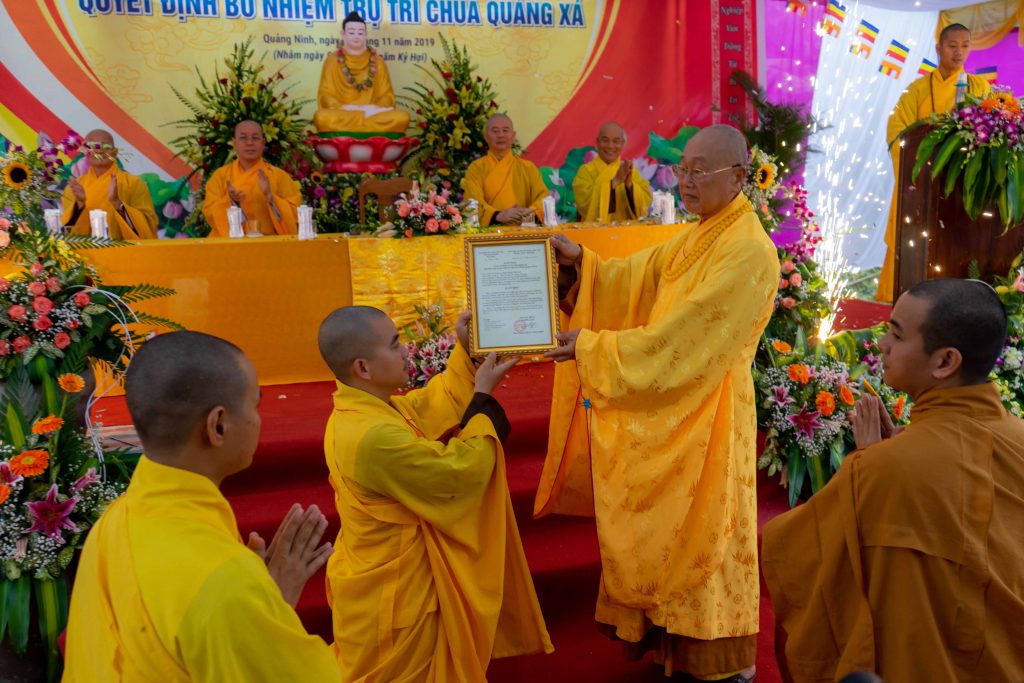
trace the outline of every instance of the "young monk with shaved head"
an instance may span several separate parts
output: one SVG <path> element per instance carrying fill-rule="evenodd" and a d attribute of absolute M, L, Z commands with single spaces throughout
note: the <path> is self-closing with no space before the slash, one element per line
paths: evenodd
<path fill-rule="evenodd" d="M 851 418 L 858 450 L 847 457 L 833 479 L 805 504 L 770 521 L 763 529 L 763 571 L 777 617 L 777 656 L 785 681 L 834 681 L 855 670 L 873 670 L 887 681 L 1024 681 L 1024 421 L 1008 413 L 988 377 L 1005 345 L 1007 314 L 993 288 L 979 281 L 946 279 L 920 282 L 901 296 L 892 311 L 889 329 L 880 343 L 886 383 L 914 398 L 911 424 L 903 430 L 894 427 L 880 399 L 865 394 Z"/>
<path fill-rule="evenodd" d="M 356 305 L 333 311 L 321 325 L 319 350 L 339 382 L 325 436 L 325 452 L 341 521 L 335 554 L 328 563 L 328 597 L 333 609 L 335 646 L 346 681 L 484 682 L 490 658 L 552 650 L 520 542 L 508 492 L 501 442 L 511 428 L 500 405 L 490 394 L 515 361 L 499 362 L 493 353 L 476 368 L 467 353 L 468 312 L 456 324 L 459 341 L 449 359 L 448 369 L 421 389 L 402 395 L 392 395 L 407 383 L 407 351 L 394 324 L 382 311 Z"/>
<path fill-rule="evenodd" d="M 145 450 L 125 494 L 111 505 L 90 532 L 79 563 L 70 605 L 64 682 L 122 681 L 128 683 L 340 681 L 336 659 L 321 638 L 307 634 L 294 610 L 304 583 L 327 561 L 332 545 L 319 543 L 327 521 L 315 506 L 291 508 L 268 549 L 259 535 L 251 534 L 248 547 L 242 543 L 230 505 L 218 490 L 223 479 L 250 466 L 260 433 L 259 387 L 253 365 L 238 348 L 221 339 L 197 332 L 175 332 L 150 339 L 131 360 L 126 382 L 127 405 Z"/>

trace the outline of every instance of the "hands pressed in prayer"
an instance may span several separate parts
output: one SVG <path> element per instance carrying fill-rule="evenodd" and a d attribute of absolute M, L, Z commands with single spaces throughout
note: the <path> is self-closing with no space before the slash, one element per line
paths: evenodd
<path fill-rule="evenodd" d="M 246 195 L 244 192 L 237 190 L 228 180 L 227 185 L 227 192 L 230 199 L 236 205 L 241 203 L 245 199 Z"/>
<path fill-rule="evenodd" d="M 620 163 L 618 171 L 612 181 L 612 185 L 613 189 L 620 185 L 624 185 L 628 188 L 632 188 L 632 173 L 633 167 L 631 161 L 623 159 Z"/>
<path fill-rule="evenodd" d="M 85 189 L 78 180 L 73 178 L 69 183 L 69 187 L 75 199 L 76 205 L 79 208 L 84 208 L 86 200 L 86 196 Z"/>
<path fill-rule="evenodd" d="M 576 328 L 565 332 L 557 333 L 556 338 L 560 344 L 559 348 L 545 352 L 545 356 L 557 362 L 575 359 L 576 355 L 575 353 L 576 341 L 580 332 L 580 328 Z"/>
<path fill-rule="evenodd" d="M 852 428 L 855 442 L 858 449 L 862 449 L 896 435 L 901 432 L 903 428 L 894 425 L 882 400 L 875 396 L 865 394 L 857 402 L 854 410 L 848 413 Z"/>
<path fill-rule="evenodd" d="M 511 368 L 519 362 L 519 357 L 514 357 L 505 360 L 499 361 L 496 353 L 491 352 L 477 369 L 475 379 L 475 391 L 478 393 L 491 394 L 495 388 Z"/>
<path fill-rule="evenodd" d="M 551 243 L 556 252 L 556 262 L 560 265 L 571 266 L 576 265 L 580 262 L 582 255 L 582 249 L 580 245 L 573 242 L 563 235 L 555 233 L 549 237 Z"/>
<path fill-rule="evenodd" d="M 456 335 L 459 343 L 468 354 L 470 352 L 469 337 L 469 323 L 472 317 L 472 313 L 469 309 L 461 313 L 456 323 Z"/>
<path fill-rule="evenodd" d="M 119 212 L 123 209 L 123 202 L 119 199 L 118 192 L 116 175 L 112 174 L 110 180 L 108 191 L 108 200 L 115 210 Z"/>
<path fill-rule="evenodd" d="M 300 505 L 294 504 L 286 515 L 268 547 L 256 531 L 249 534 L 247 546 L 263 559 L 270 574 L 279 587 L 284 598 L 291 606 L 296 606 L 305 583 L 323 566 L 333 551 L 333 545 L 329 542 L 318 545 L 327 526 L 327 521 L 316 505 L 311 505 L 304 512 Z"/>
<path fill-rule="evenodd" d="M 263 169 L 262 168 L 257 171 L 257 180 L 260 191 L 265 197 L 269 203 L 272 203 L 273 199 L 272 189 L 268 178 Z"/>

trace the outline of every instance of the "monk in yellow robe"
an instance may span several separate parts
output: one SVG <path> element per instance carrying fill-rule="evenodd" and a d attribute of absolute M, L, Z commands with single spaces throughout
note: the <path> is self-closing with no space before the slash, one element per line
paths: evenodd
<path fill-rule="evenodd" d="M 702 220 L 663 244 L 622 259 L 603 260 L 560 235 L 551 237 L 563 270 L 571 270 L 561 307 L 572 312 L 562 324 L 561 347 L 546 354 L 558 361 L 547 455 L 535 504 L 536 517 L 553 512 L 595 516 L 603 566 L 596 615 L 605 632 L 627 643 L 627 655 L 638 658 L 651 649 L 667 675 L 679 670 L 701 679 L 747 681 L 753 677 L 759 614 L 755 475 L 756 443 L 754 390 L 751 368 L 758 342 L 772 312 L 780 267 L 775 248 L 741 190 L 746 171 L 746 144 L 741 132 L 728 126 L 711 126 L 690 139 L 677 170 L 683 203 Z"/>
<path fill-rule="evenodd" d="M 346 682 L 390 681 L 444 683 L 451 681 L 483 683 L 490 658 L 552 650 L 520 541 L 508 491 L 501 441 L 511 429 L 500 404 L 489 394 L 515 361 L 497 362 L 493 354 L 476 369 L 466 352 L 468 314 L 464 314 L 456 327 L 460 341 L 451 354 L 447 370 L 420 389 L 399 397 L 390 394 L 407 383 L 407 351 L 390 319 L 378 309 L 360 306 L 337 309 L 323 323 L 318 337 L 321 354 L 339 380 L 325 437 L 325 453 L 341 521 L 335 552 L 327 567 L 328 600 L 332 604 L 336 653 Z"/>
<path fill-rule="evenodd" d="M 175 332 L 150 339 L 132 359 L 127 375 L 126 394 L 130 413 L 145 450 L 126 492 L 107 509 L 89 533 L 79 563 L 70 606 L 63 682 L 184 683 L 190 681 L 297 681 L 338 682 L 341 677 L 330 648 L 319 637 L 307 634 L 294 610 L 304 583 L 327 561 L 332 544 L 319 545 L 327 521 L 315 506 L 291 508 L 269 549 L 260 537 L 250 533 L 248 546 L 241 541 L 231 507 L 218 488 L 224 478 L 249 466 L 260 434 L 259 389 L 254 368 L 241 351 L 224 340 L 197 332 Z"/>
<path fill-rule="evenodd" d="M 887 250 L 881 273 L 876 297 L 877 301 L 892 302 L 894 293 L 896 236 L 899 219 L 897 215 L 897 196 L 900 173 L 900 151 L 899 136 L 910 125 L 933 114 L 947 112 L 963 101 L 965 92 L 980 97 L 991 91 L 989 83 L 981 77 L 963 71 L 963 65 L 971 51 L 971 34 L 963 24 L 951 24 L 942 30 L 936 48 L 939 60 L 939 67 L 932 72 L 915 80 L 902 95 L 888 120 L 886 141 L 889 145 L 897 186 L 894 186 L 885 236 Z M 927 174 L 927 170 L 923 170 L 922 175 Z"/>
<path fill-rule="evenodd" d="M 365 133 L 382 132 L 405 133 L 409 124 L 409 114 L 395 107 L 395 98 L 387 67 L 383 59 L 366 45 L 366 23 L 357 12 L 351 12 L 343 21 L 341 49 L 327 54 L 323 64 L 317 100 L 318 108 L 314 116 L 314 125 L 319 132 L 360 132 Z"/>
<path fill-rule="evenodd" d="M 133 240 L 157 238 L 158 220 L 148 187 L 142 179 L 117 168 L 117 152 L 112 135 L 106 130 L 97 129 L 90 132 L 85 138 L 88 148 L 87 157 L 90 168 L 80 178 L 70 180 L 64 191 L 62 201 L 63 209 L 62 224 L 70 227 L 70 233 L 76 235 L 91 235 L 90 210 L 101 209 L 107 211 L 108 236 L 113 239 Z"/>
<path fill-rule="evenodd" d="M 784 680 L 803 683 L 834 681 L 855 670 L 875 671 L 887 681 L 1024 681 L 1024 545 L 1024 422 L 1003 409 L 997 388 L 986 380 L 1002 349 L 1007 331 L 1007 316 L 996 294 L 983 282 L 962 280 L 929 280 L 914 286 L 898 299 L 882 343 L 885 383 L 914 397 L 911 425 L 895 429 L 881 401 L 868 395 L 859 400 L 852 419 L 857 450 L 848 456 L 832 480 L 807 503 L 772 520 L 763 528 L 763 572 L 776 614 L 777 656 Z"/>
<path fill-rule="evenodd" d="M 485 127 L 484 136 L 489 148 L 488 154 L 470 163 L 463 181 L 464 198 L 477 200 L 481 226 L 497 224 L 518 224 L 532 220 L 543 221 L 542 201 L 549 193 L 537 167 L 532 163 L 515 155 L 512 150 L 515 139 L 515 130 L 510 118 L 503 114 L 495 114 L 488 119 Z"/>
<path fill-rule="evenodd" d="M 266 162 L 263 158 L 265 142 L 261 126 L 253 121 L 243 121 L 236 125 L 233 143 L 237 159 L 231 163 L 216 170 L 206 183 L 203 210 L 204 217 L 211 228 L 211 236 L 226 237 L 230 235 L 227 211 L 231 205 L 242 207 L 246 233 L 297 234 L 297 208 L 302 202 L 301 192 L 298 184 L 284 171 Z"/>
<path fill-rule="evenodd" d="M 601 222 L 634 220 L 646 216 L 652 197 L 650 186 L 633 166 L 631 161 L 620 159 L 621 151 L 626 142 L 626 133 L 618 123 L 608 122 L 601 127 L 597 139 L 598 156 L 580 168 L 573 182 L 573 190 L 580 219 L 584 222 Z"/>

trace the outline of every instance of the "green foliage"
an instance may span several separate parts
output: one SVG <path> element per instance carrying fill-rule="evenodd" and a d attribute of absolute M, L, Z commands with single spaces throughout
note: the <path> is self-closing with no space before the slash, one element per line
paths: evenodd
<path fill-rule="evenodd" d="M 734 71 L 731 79 L 745 90 L 750 98 L 756 113 L 756 123 L 752 121 L 744 121 L 740 127 L 747 138 L 750 147 L 756 146 L 776 158 L 782 176 L 787 176 L 795 169 L 804 165 L 806 153 L 815 151 L 807 147 L 807 140 L 812 130 L 820 130 L 818 123 L 804 108 L 769 102 L 765 89 L 748 74 L 742 71 Z"/>
<path fill-rule="evenodd" d="M 687 143 L 701 128 L 693 126 L 683 126 L 673 138 L 662 138 L 652 131 L 649 134 L 649 143 L 647 155 L 653 159 L 663 164 L 678 164 L 681 158 L 682 153 Z"/>
<path fill-rule="evenodd" d="M 568 221 L 577 220 L 577 210 L 573 187 L 574 180 L 588 153 L 596 152 L 596 148 L 591 145 L 573 148 L 567 155 L 562 165 L 557 169 L 550 167 L 540 167 L 539 170 L 548 188 L 556 191 L 558 196 L 557 209 L 559 216 Z"/>

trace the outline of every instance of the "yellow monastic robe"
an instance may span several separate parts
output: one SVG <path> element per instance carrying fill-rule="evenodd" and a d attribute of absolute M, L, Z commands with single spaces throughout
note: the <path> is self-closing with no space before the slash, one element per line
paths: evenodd
<path fill-rule="evenodd" d="M 900 148 L 897 138 L 910 125 L 935 113 L 943 113 L 952 110 L 956 103 L 956 84 L 962 69 L 943 79 L 938 69 L 915 80 L 902 95 L 888 120 L 886 140 L 889 145 L 896 180 L 898 184 L 900 171 L 899 156 Z M 894 185 L 885 237 L 887 248 L 876 295 L 878 301 L 892 302 L 895 276 L 895 248 L 896 230 L 898 222 L 896 200 L 898 188 Z M 989 83 L 981 77 L 967 74 L 967 92 L 976 96 L 983 96 L 991 90 Z"/>
<path fill-rule="evenodd" d="M 633 220 L 644 217 L 649 209 L 652 197 L 649 183 L 644 179 L 634 167 L 632 171 L 632 206 L 629 201 L 625 184 L 620 184 L 615 191 L 614 212 L 609 211 L 612 196 L 611 183 L 618 172 L 621 160 L 609 165 L 598 157 L 580 168 L 573 182 L 573 190 L 581 220 L 585 222 L 601 222 Z"/>
<path fill-rule="evenodd" d="M 531 162 L 509 153 L 500 160 L 491 152 L 471 163 L 464 178 L 465 199 L 475 199 L 479 206 L 481 226 L 491 225 L 496 214 L 514 206 L 522 208 L 533 208 L 536 213 L 538 222 L 543 220 L 542 200 L 549 192 L 536 166 Z"/>
<path fill-rule="evenodd" d="M 502 448 L 489 417 L 474 415 L 460 434 L 438 441 L 456 430 L 474 391 L 474 369 L 466 353 L 457 345 L 446 372 L 432 379 L 426 388 L 384 401 L 339 382 L 325 438 L 325 450 L 342 526 L 327 568 L 328 598 L 333 610 L 335 647 L 346 681 L 483 682 L 490 658 L 553 650 L 540 612 L 509 498 Z"/>
<path fill-rule="evenodd" d="M 665 666 L 704 676 L 738 671 L 754 663 L 759 610 L 755 476 L 756 434 L 752 363 L 761 333 L 770 317 L 778 279 L 777 252 L 742 193 L 719 212 L 663 244 L 626 258 L 604 261 L 585 248 L 573 312 L 561 329 L 582 328 L 576 343 L 576 362 L 557 365 L 547 455 L 535 505 L 536 517 L 553 512 L 596 516 L 603 570 L 596 619 L 614 626 L 620 639 L 637 643 L 652 624 L 689 639 L 683 661 L 665 661 Z M 705 252 L 698 245 L 724 228 Z"/>
<path fill-rule="evenodd" d="M 238 159 L 231 163 L 216 170 L 206 184 L 202 211 L 207 222 L 211 227 L 211 237 L 229 237 L 227 210 L 232 204 L 227 191 L 228 180 L 238 190 L 246 195 L 240 206 L 248 220 L 258 219 L 259 231 L 263 234 L 297 234 L 297 208 L 302 202 L 299 185 L 284 171 L 261 160 L 247 170 L 243 169 Z M 258 172 L 261 168 L 267 176 L 280 218 L 275 216 L 259 187 Z"/>
<path fill-rule="evenodd" d="M 899 435 L 850 455 L 830 482 L 807 503 L 772 520 L 763 529 L 762 568 L 776 614 L 777 656 L 784 680 L 802 683 L 830 682 L 856 670 L 873 670 L 887 681 L 1024 681 L 1024 460 L 1024 422 L 1004 411 L 996 387 L 987 384 L 927 391 L 914 405 L 911 425 Z"/>
<path fill-rule="evenodd" d="M 83 174 L 78 180 L 85 190 L 86 201 L 75 222 L 71 223 L 75 213 L 75 199 L 69 187 L 65 188 L 62 199 L 63 210 L 62 225 L 71 224 L 71 235 L 90 235 L 91 231 L 89 211 L 95 209 L 107 210 L 107 224 L 110 238 L 129 240 L 157 238 L 158 220 L 148 186 L 138 177 L 123 171 L 113 165 L 99 177 L 91 170 Z M 109 185 L 112 174 L 117 178 L 118 197 L 124 205 L 128 220 L 117 212 L 109 200 Z"/>
<path fill-rule="evenodd" d="M 395 107 L 395 99 L 386 64 L 380 56 L 374 56 L 377 72 L 373 79 L 373 86 L 360 91 L 347 80 L 341 66 L 339 52 L 328 53 L 323 63 L 317 101 L 318 109 L 314 116 L 314 125 L 319 132 L 390 132 L 405 133 L 409 124 L 409 113 L 399 109 L 394 109 L 367 117 L 364 112 L 342 109 L 346 105 L 372 105 L 380 107 Z M 371 54 L 367 51 L 357 56 L 343 55 L 356 83 L 365 82 L 369 75 Z"/>
<path fill-rule="evenodd" d="M 183 683 L 190 681 L 237 681 L 277 683 L 284 681 L 340 681 L 340 674 L 330 648 L 319 637 L 308 634 L 258 556 L 242 544 L 231 507 L 212 481 L 196 473 L 163 465 L 142 457 L 125 494 L 112 504 L 89 533 L 79 564 L 71 598 L 63 682 Z"/>

